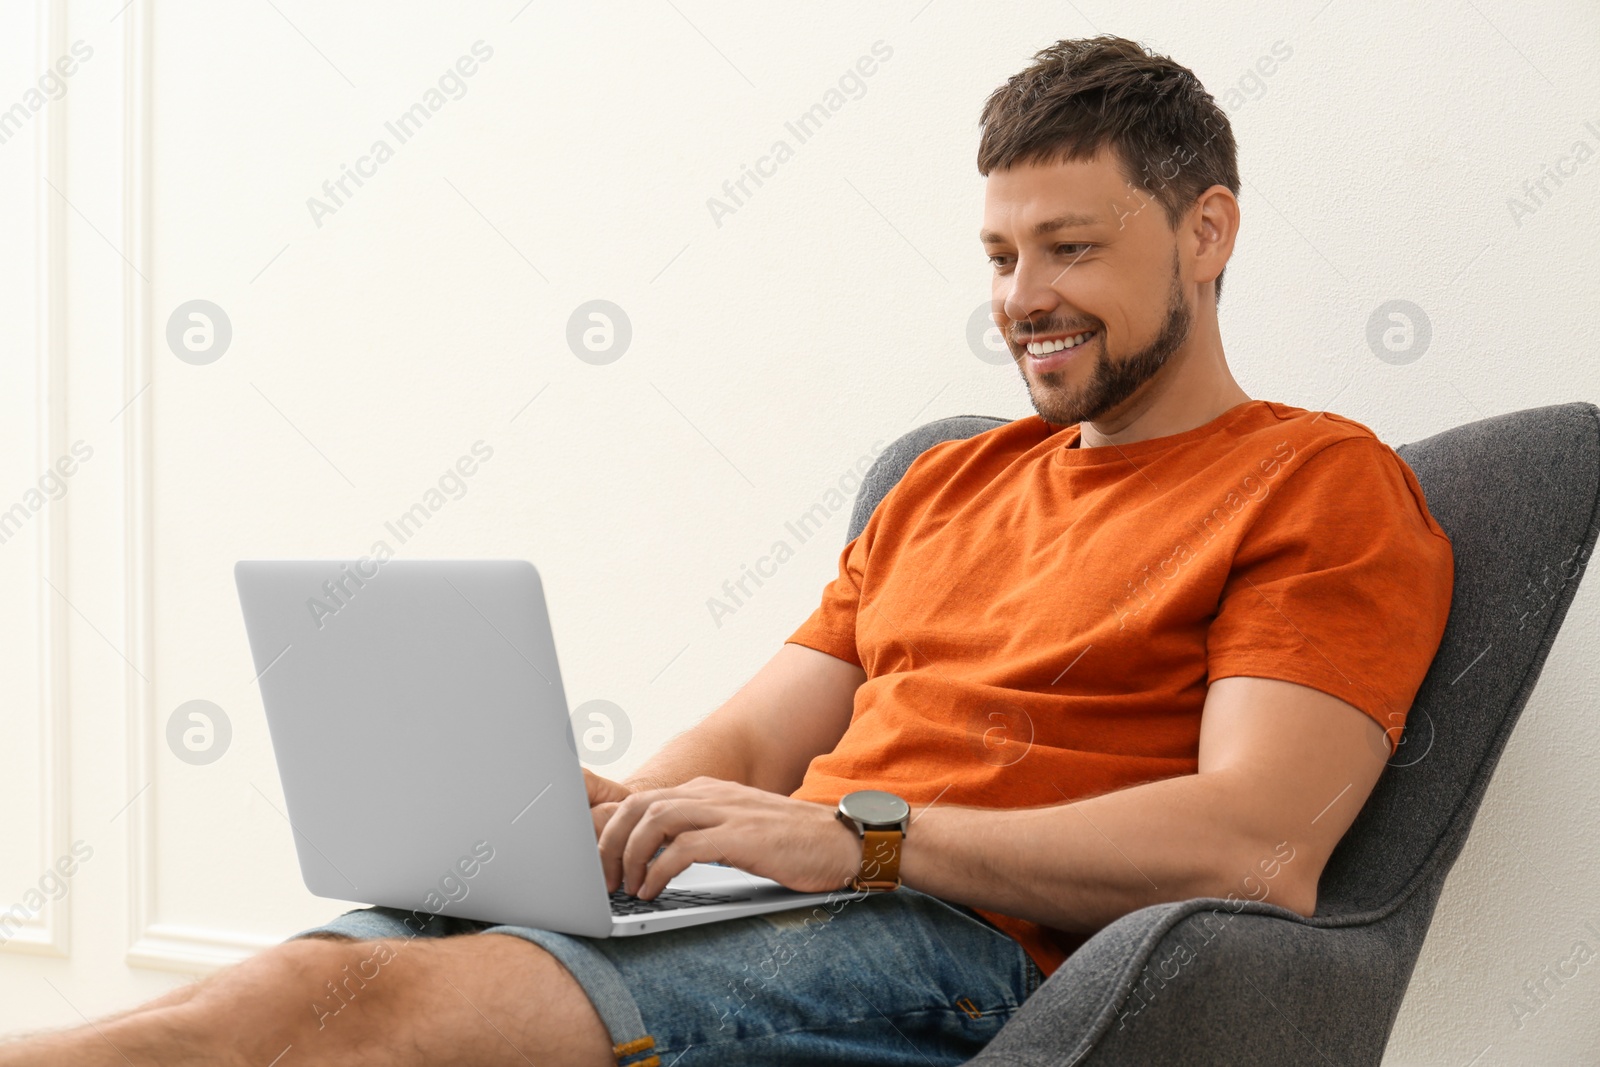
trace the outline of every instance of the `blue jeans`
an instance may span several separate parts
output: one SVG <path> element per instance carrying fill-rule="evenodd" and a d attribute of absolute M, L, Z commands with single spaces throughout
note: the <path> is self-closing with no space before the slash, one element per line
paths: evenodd
<path fill-rule="evenodd" d="M 905 887 L 879 895 L 840 894 L 822 904 L 639 936 L 595 938 L 382 908 L 358 909 L 296 937 L 328 933 L 363 939 L 409 939 L 489 932 L 519 936 L 550 951 L 583 987 L 609 1032 L 619 1066 L 629 1067 L 755 1067 L 761 1065 L 912 1067 L 961 1064 L 976 1055 L 1041 984 L 1041 972 L 1017 942 L 968 908 Z"/>

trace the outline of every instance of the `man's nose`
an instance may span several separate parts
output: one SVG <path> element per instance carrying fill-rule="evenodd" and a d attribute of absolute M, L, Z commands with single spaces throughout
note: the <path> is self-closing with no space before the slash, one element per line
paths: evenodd
<path fill-rule="evenodd" d="M 1008 280 L 1009 286 L 1004 295 L 1002 308 L 1007 318 L 1013 321 L 1023 322 L 1049 315 L 1060 305 L 1060 297 L 1053 287 L 1060 272 L 1059 268 L 1040 261 L 1025 262 L 1020 259 Z"/>

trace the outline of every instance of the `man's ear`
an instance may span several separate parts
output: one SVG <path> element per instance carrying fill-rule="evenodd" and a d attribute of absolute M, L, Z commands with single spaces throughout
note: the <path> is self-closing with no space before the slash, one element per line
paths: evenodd
<path fill-rule="evenodd" d="M 1221 274 L 1232 254 L 1240 222 L 1239 206 L 1236 197 L 1224 186 L 1217 183 L 1202 193 L 1191 210 L 1188 224 L 1189 236 L 1193 246 L 1193 278 L 1198 285 L 1213 281 Z"/>

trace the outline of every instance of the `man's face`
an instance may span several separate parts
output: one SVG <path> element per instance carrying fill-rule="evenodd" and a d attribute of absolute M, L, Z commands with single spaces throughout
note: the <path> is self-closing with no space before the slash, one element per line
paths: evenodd
<path fill-rule="evenodd" d="M 987 179 L 982 240 L 995 269 L 991 291 L 995 318 L 1022 373 L 1033 405 L 1043 420 L 1058 425 L 1100 420 L 1120 407 L 1154 377 L 1188 338 L 1193 318 L 1175 236 L 1160 205 L 1145 191 L 1129 185 L 1108 148 L 1091 160 L 1043 165 L 1024 165 L 992 172 Z M 1077 346 L 1060 347 L 1087 334 Z"/>

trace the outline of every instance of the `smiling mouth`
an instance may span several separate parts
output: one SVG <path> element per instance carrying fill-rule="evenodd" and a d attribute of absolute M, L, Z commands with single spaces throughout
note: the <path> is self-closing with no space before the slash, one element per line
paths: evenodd
<path fill-rule="evenodd" d="M 1030 357 L 1037 359 L 1047 358 L 1054 353 L 1075 348 L 1085 343 L 1094 337 L 1097 331 L 1089 330 L 1065 337 L 1039 341 L 1028 341 L 1024 347 Z"/>

